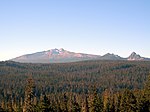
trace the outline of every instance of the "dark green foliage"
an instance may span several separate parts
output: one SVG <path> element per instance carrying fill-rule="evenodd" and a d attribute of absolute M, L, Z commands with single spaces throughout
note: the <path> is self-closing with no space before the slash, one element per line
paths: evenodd
<path fill-rule="evenodd" d="M 142 97 L 140 99 L 139 104 L 139 108 L 140 112 L 150 112 L 150 74 L 145 85 Z"/>
<path fill-rule="evenodd" d="M 146 83 L 144 90 L 144 96 L 146 97 L 147 101 L 149 101 L 150 104 L 150 74 L 149 76 Z"/>
<path fill-rule="evenodd" d="M 81 108 L 76 100 L 76 96 L 72 96 L 74 97 L 71 99 L 70 111 L 73 112 L 80 112 L 81 110 Z"/>
<path fill-rule="evenodd" d="M 150 112 L 150 103 L 145 96 L 142 96 L 142 97 L 139 102 L 138 108 L 139 112 Z"/>
<path fill-rule="evenodd" d="M 90 112 L 103 112 L 103 104 L 101 98 L 98 96 L 96 91 L 94 91 L 94 93 L 92 97 L 91 98 L 91 102 L 90 107 L 89 111 L 90 109 Z"/>
<path fill-rule="evenodd" d="M 86 95 L 84 102 L 83 100 L 82 108 L 82 112 L 89 112 L 89 108 L 88 99 Z"/>
<path fill-rule="evenodd" d="M 25 91 L 25 98 L 24 103 L 23 112 L 34 112 L 33 97 L 34 99 L 34 86 L 35 88 L 34 82 L 32 78 L 33 77 L 29 77 L 27 80 L 27 83 Z"/>
<path fill-rule="evenodd" d="M 0 62 L 0 111 L 5 112 L 11 111 L 22 112 L 24 109 L 24 112 L 102 112 L 100 111 L 107 112 L 150 112 L 150 83 L 149 78 L 143 90 L 143 85 L 146 80 L 150 70 L 150 62 L 142 62 L 116 61 L 87 61 L 83 62 L 60 64 L 27 64 L 11 62 Z M 94 86 L 95 92 L 93 92 L 93 84 Z M 105 92 L 104 90 L 110 90 Z M 127 89 L 124 91 L 125 87 Z"/>
<path fill-rule="evenodd" d="M 40 100 L 38 106 L 35 105 L 36 106 L 36 112 L 55 112 L 57 109 L 55 110 L 55 106 L 53 106 L 53 104 L 50 101 L 50 99 L 45 94 L 44 95 L 41 95 Z M 55 102 L 54 102 L 55 103 Z M 56 104 L 55 104 L 56 105 Z"/>
<path fill-rule="evenodd" d="M 41 91 L 45 91 L 46 95 L 47 93 L 66 92 L 82 93 L 86 93 L 91 89 L 91 85 L 96 85 L 96 88 L 98 88 L 98 93 L 102 93 L 106 88 L 113 88 L 114 92 L 125 88 L 131 89 L 129 90 L 135 89 L 139 89 L 143 88 L 143 84 L 150 70 L 150 62 L 141 62 L 117 61 L 87 61 L 85 62 L 70 63 L 62 64 L 26 64 L 11 62 L 0 62 L 0 99 L 1 99 L 6 96 L 7 92 L 11 92 L 11 94 L 16 94 L 19 96 L 17 97 L 22 97 L 24 94 L 25 87 L 26 81 L 28 74 L 32 73 L 32 77 L 34 78 L 36 86 L 35 91 L 37 96 L 40 96 L 41 92 Z M 3 88 L 8 88 L 6 89 Z"/>
<path fill-rule="evenodd" d="M 133 112 L 137 111 L 137 102 L 136 98 L 132 92 L 128 90 L 125 90 L 122 95 L 121 99 L 120 108 L 120 112 Z"/>
<path fill-rule="evenodd" d="M 12 103 L 10 102 L 8 102 L 7 111 L 9 112 L 13 112 L 14 111 L 12 105 Z"/>
<path fill-rule="evenodd" d="M 67 105 L 68 101 L 68 97 L 67 97 L 66 93 L 64 93 L 62 105 L 62 111 L 64 112 L 68 112 L 68 108 Z"/>

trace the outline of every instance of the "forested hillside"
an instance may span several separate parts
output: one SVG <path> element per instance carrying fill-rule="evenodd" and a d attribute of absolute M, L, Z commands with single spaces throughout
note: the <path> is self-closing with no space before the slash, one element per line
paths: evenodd
<path fill-rule="evenodd" d="M 150 62 L 146 61 L 139 61 L 135 62 L 129 61 L 87 61 L 83 62 L 54 64 L 27 64 L 11 62 L 0 62 L 0 111 L 17 111 L 22 112 L 24 109 L 24 112 L 81 112 L 121 112 L 133 112 L 137 111 L 142 112 L 148 112 L 149 110 L 150 99 L 149 96 L 150 92 L 148 83 L 144 86 L 150 71 Z"/>

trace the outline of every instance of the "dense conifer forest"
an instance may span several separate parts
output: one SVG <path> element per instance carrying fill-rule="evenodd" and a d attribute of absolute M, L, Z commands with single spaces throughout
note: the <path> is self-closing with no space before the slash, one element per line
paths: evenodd
<path fill-rule="evenodd" d="M 0 112 L 150 112 L 150 62 L 146 61 L 136 61 L 138 62 L 130 61 L 99 61 L 89 61 L 69 63 L 51 64 L 32 64 L 18 63 L 9 61 L 5 62 L 0 62 Z"/>

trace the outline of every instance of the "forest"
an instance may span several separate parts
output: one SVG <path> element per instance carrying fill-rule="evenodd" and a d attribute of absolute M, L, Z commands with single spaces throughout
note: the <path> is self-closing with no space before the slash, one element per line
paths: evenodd
<path fill-rule="evenodd" d="M 150 61 L 110 61 L 96 60 L 94 61 L 88 61 L 69 63 L 44 64 L 19 63 L 10 61 L 0 62 L 0 112 L 150 112 Z"/>

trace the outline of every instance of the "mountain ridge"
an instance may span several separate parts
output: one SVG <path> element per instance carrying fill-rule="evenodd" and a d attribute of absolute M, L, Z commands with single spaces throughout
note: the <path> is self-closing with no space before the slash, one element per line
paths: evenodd
<path fill-rule="evenodd" d="M 118 55 L 108 53 L 102 56 L 98 55 L 90 54 L 81 53 L 77 53 L 65 50 L 66 49 L 60 48 L 61 49 L 54 48 L 56 49 L 52 49 L 45 51 L 37 52 L 30 54 L 23 55 L 12 59 L 10 60 L 12 61 L 26 63 L 58 63 L 75 62 L 79 61 L 94 60 L 120 60 L 137 61 L 150 61 L 150 58 L 146 58 L 142 57 L 138 54 L 137 54 L 134 52 L 132 52 L 130 56 L 126 58 L 121 57 Z"/>

